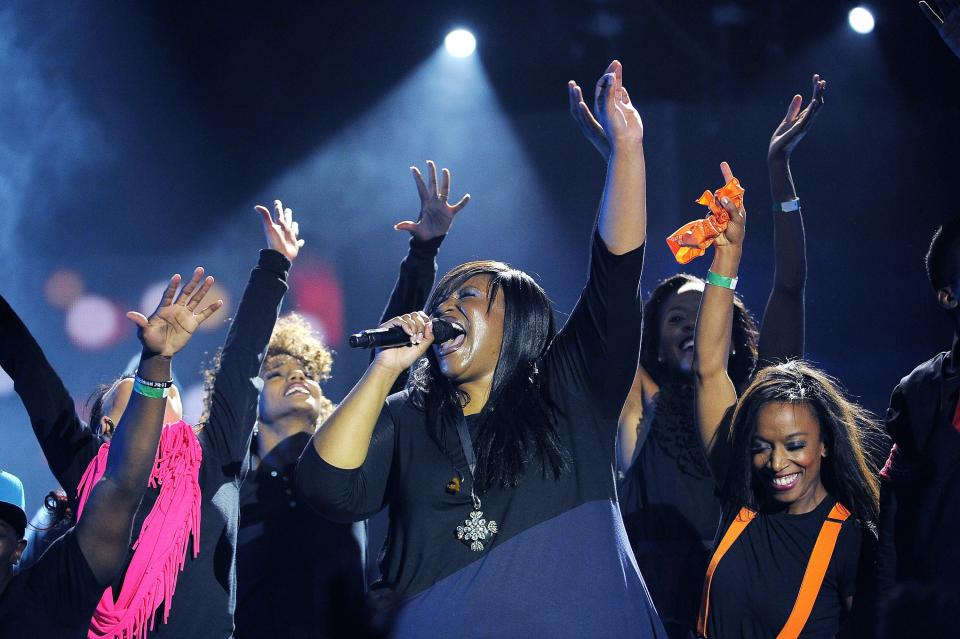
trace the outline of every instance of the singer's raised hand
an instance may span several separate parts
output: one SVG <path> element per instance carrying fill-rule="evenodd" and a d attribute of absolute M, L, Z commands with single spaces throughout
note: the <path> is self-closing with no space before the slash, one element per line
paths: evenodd
<path fill-rule="evenodd" d="M 382 324 L 379 328 L 401 327 L 410 337 L 410 345 L 390 347 L 379 349 L 374 360 L 374 364 L 399 375 L 425 354 L 434 341 L 431 318 L 423 311 L 418 311 L 393 318 Z"/>
<path fill-rule="evenodd" d="M 455 215 L 469 203 L 471 195 L 465 194 L 455 205 L 448 202 L 451 184 L 450 171 L 445 167 L 441 172 L 441 179 L 438 186 L 436 163 L 427 160 L 429 185 L 425 182 L 419 169 L 413 165 L 410 169 L 416 183 L 421 205 L 417 221 L 403 221 L 395 224 L 394 229 L 402 231 L 407 231 L 421 243 L 444 235 L 449 231 Z"/>

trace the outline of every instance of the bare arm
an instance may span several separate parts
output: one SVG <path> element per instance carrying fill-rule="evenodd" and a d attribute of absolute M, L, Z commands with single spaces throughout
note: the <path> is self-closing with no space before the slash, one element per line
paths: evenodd
<path fill-rule="evenodd" d="M 424 312 L 415 312 L 389 321 L 383 326 L 402 326 L 415 345 L 381 349 L 361 379 L 314 435 L 312 439 L 313 450 L 329 465 L 342 469 L 358 469 L 366 459 L 376 423 L 389 393 L 398 376 L 410 367 L 433 344 L 433 334 L 429 317 Z"/>
<path fill-rule="evenodd" d="M 112 438 L 105 473 L 93 488 L 76 527 L 77 542 L 93 573 L 102 584 L 114 580 L 128 554 L 133 520 L 143 495 L 156 457 L 166 404 L 166 398 L 148 397 L 134 390 Z M 189 340 L 196 328 L 222 306 L 220 300 L 198 312 L 197 307 L 214 282 L 211 276 L 201 283 L 203 270 L 198 268 L 179 296 L 174 298 L 180 279 L 178 275 L 173 277 L 157 311 L 148 319 L 138 313 L 128 313 L 128 317 L 140 327 L 138 333 L 144 348 L 137 375 L 145 380 L 165 382 L 171 379 L 171 359 Z"/>
<path fill-rule="evenodd" d="M 618 454 L 618 468 L 625 473 L 631 467 L 647 436 L 649 422 L 647 413 L 654 409 L 653 404 L 659 388 L 643 367 L 638 365 L 634 380 L 620 414 L 617 446 Z"/>
<path fill-rule="evenodd" d="M 597 225 L 600 236 L 611 254 L 622 255 L 644 245 L 646 229 L 646 195 L 645 162 L 643 150 L 643 125 L 639 115 L 622 83 L 622 65 L 617 61 L 613 61 L 598 83 L 595 94 L 595 109 L 611 147 L 606 180 Z M 587 106 L 581 102 L 582 108 Z"/>
<path fill-rule="evenodd" d="M 734 291 L 723 286 L 707 285 L 702 299 L 696 327 L 693 365 L 695 380 L 697 419 L 702 441 L 708 456 L 712 451 L 716 436 L 724 414 L 737 401 L 737 392 L 727 370 L 732 334 Z M 717 239 L 711 271 L 718 276 L 733 278 L 737 276 L 740 261 L 745 230 L 745 212 L 742 208 L 738 210 L 725 198 L 722 203 L 730 215 L 730 221 L 725 232 Z M 732 177 L 729 166 L 725 162 L 721 166 L 726 182 Z"/>
<path fill-rule="evenodd" d="M 759 342 L 759 359 L 764 364 L 802 357 L 804 350 L 805 309 L 804 300 L 807 269 L 803 220 L 800 210 L 782 212 L 781 203 L 798 202 L 797 195 L 790 168 L 790 159 L 793 151 L 806 134 L 822 106 L 826 82 L 817 75 L 813 75 L 813 96 L 807 107 L 801 110 L 802 98 L 798 94 L 793 97 L 784 118 L 772 135 L 768 151 L 768 167 L 771 193 L 774 205 L 775 263 L 774 284 L 763 317 Z"/>

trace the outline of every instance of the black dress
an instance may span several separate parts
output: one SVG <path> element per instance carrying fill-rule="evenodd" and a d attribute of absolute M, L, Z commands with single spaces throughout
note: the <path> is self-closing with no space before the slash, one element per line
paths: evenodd
<path fill-rule="evenodd" d="M 649 409 L 654 412 L 646 439 L 620 485 L 620 505 L 629 539 L 642 574 L 665 627 L 671 637 L 685 637 L 695 624 L 704 575 L 721 514 L 721 503 L 716 493 L 716 483 L 705 455 L 693 414 L 694 395 L 692 386 L 678 381 L 666 381 Z"/>

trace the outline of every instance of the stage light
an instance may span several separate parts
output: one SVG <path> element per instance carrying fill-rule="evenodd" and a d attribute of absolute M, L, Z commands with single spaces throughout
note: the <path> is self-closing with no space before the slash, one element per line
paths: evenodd
<path fill-rule="evenodd" d="M 848 21 L 851 28 L 856 32 L 860 34 L 867 34 L 873 31 L 875 25 L 875 21 L 874 17 L 870 11 L 863 7 L 856 7 L 849 12 L 848 17 Z"/>
<path fill-rule="evenodd" d="M 448 34 L 445 39 L 445 46 L 448 52 L 455 57 L 464 58 L 473 54 L 476 48 L 476 39 L 472 33 L 464 29 L 456 29 Z"/>
<path fill-rule="evenodd" d="M 72 342 L 78 347 L 85 350 L 98 350 L 110 346 L 116 339 L 121 331 L 120 312 L 116 306 L 109 300 L 103 297 L 95 295 L 84 295 L 75 301 L 66 312 L 66 331 Z"/>
<path fill-rule="evenodd" d="M 44 287 L 44 295 L 48 303 L 55 308 L 66 309 L 84 293 L 84 284 L 81 275 L 75 271 L 67 269 L 60 269 L 50 275 Z"/>

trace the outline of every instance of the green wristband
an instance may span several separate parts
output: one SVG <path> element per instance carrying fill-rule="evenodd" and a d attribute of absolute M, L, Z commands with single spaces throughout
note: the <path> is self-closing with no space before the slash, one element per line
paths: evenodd
<path fill-rule="evenodd" d="M 736 290 L 736 288 L 738 281 L 738 277 L 729 277 L 720 275 L 708 270 L 706 279 L 706 283 L 715 286 L 726 288 L 732 291 Z"/>
<path fill-rule="evenodd" d="M 145 397 L 152 398 L 165 398 L 168 396 L 169 388 L 155 388 L 143 384 L 139 378 L 135 378 L 134 382 L 133 391 Z"/>

